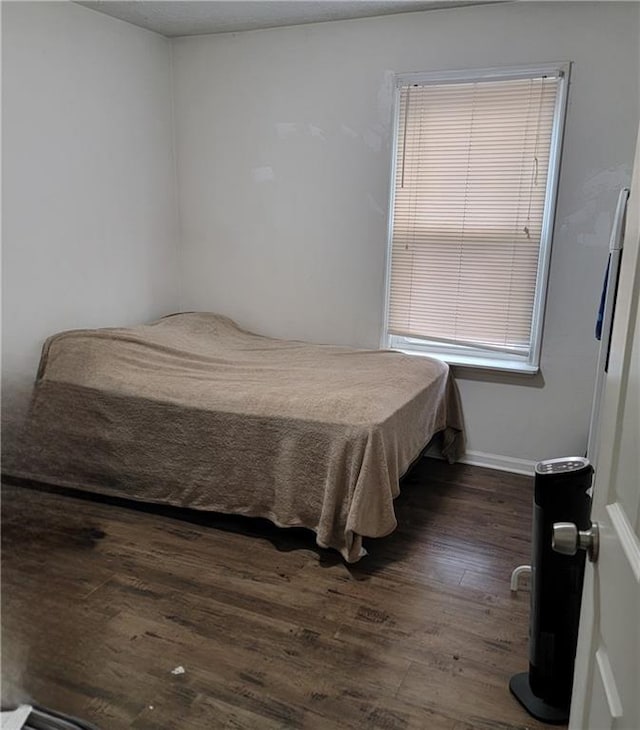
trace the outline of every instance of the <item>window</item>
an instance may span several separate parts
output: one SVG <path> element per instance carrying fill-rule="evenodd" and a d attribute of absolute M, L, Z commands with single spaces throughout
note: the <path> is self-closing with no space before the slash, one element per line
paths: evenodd
<path fill-rule="evenodd" d="M 387 280 L 386 345 L 409 351 L 426 352 L 458 364 L 531 372 L 538 370 L 543 315 L 569 64 L 542 67 L 431 74 L 410 74 L 397 77 L 397 96 L 392 208 Z"/>

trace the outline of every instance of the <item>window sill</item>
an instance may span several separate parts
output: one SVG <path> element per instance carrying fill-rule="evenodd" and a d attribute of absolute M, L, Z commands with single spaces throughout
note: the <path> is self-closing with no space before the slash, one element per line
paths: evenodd
<path fill-rule="evenodd" d="M 437 353 L 411 349 L 395 348 L 394 349 L 405 354 L 423 357 L 428 357 L 440 360 L 450 365 L 461 367 L 476 369 L 516 373 L 533 376 L 539 372 L 539 366 L 532 365 L 518 361 L 511 361 L 499 358 L 491 359 L 491 358 L 468 355 Z"/>

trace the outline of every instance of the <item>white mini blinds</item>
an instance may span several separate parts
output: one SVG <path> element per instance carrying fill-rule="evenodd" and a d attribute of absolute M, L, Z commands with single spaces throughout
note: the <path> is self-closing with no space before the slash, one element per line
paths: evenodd
<path fill-rule="evenodd" d="M 554 73 L 509 76 L 420 82 L 400 81 L 396 135 L 396 152 L 387 321 L 388 334 L 474 348 L 496 353 L 509 353 L 531 361 L 535 348 L 536 313 L 541 319 L 540 283 L 546 276 L 546 259 L 541 254 L 541 240 L 550 237 L 553 189 L 550 161 L 559 138 L 560 95 L 564 73 L 560 68 Z"/>

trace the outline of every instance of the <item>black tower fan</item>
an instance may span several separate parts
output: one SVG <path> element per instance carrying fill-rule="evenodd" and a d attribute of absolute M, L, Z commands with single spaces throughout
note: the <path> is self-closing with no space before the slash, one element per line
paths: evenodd
<path fill-rule="evenodd" d="M 568 722 L 573 679 L 585 561 L 585 552 L 579 551 L 574 555 L 559 554 L 552 549 L 553 523 L 558 522 L 572 522 L 581 530 L 588 530 L 590 526 L 591 499 L 587 492 L 592 482 L 593 469 L 587 458 L 569 457 L 539 462 L 535 468 L 529 659 L 529 671 L 513 676 L 510 682 L 510 691 L 533 717 L 551 724 L 560 724 Z"/>

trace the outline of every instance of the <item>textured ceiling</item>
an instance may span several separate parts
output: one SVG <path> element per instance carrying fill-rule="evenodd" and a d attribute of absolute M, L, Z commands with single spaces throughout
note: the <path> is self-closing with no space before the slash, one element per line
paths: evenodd
<path fill-rule="evenodd" d="M 82 0 L 78 4 L 157 32 L 168 37 L 202 34 L 232 32 L 327 21 L 482 4 L 501 0 L 450 0 L 432 1 L 410 0 L 186 0 L 179 1 L 164 0 Z"/>

